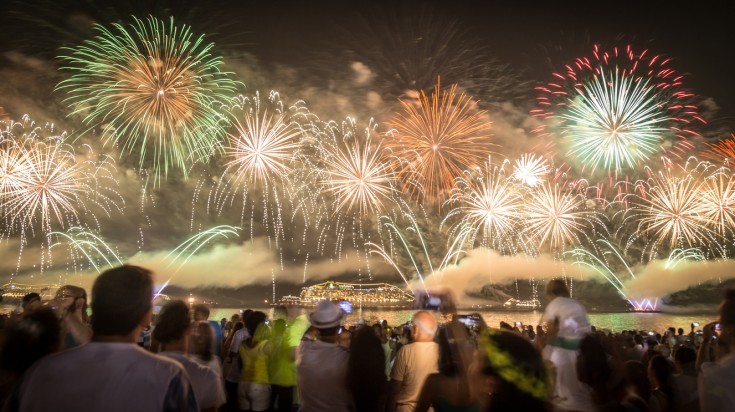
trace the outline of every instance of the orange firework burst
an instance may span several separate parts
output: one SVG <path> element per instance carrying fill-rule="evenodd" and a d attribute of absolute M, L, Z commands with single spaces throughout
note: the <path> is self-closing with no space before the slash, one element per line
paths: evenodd
<path fill-rule="evenodd" d="M 422 192 L 427 199 L 437 199 L 453 187 L 455 178 L 461 175 L 465 169 L 481 166 L 492 152 L 489 132 L 490 124 L 484 117 L 486 112 L 475 108 L 476 104 L 462 92 L 458 97 L 456 92 L 457 86 L 453 85 L 447 90 L 441 92 L 439 80 L 430 98 L 422 91 L 418 102 L 404 100 L 400 102 L 403 110 L 390 121 L 391 130 L 386 141 L 387 147 L 392 150 L 396 160 L 397 175 L 404 184 L 404 191 L 414 196 Z"/>
<path fill-rule="evenodd" d="M 735 134 L 732 134 L 729 138 L 725 138 L 715 143 L 707 143 L 707 149 L 701 152 L 702 157 L 717 162 L 721 162 L 725 160 L 732 162 L 735 161 Z"/>

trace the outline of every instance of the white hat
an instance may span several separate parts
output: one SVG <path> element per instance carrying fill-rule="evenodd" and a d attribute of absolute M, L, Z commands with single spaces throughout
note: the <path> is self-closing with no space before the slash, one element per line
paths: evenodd
<path fill-rule="evenodd" d="M 318 329 L 330 328 L 339 326 L 344 312 L 335 304 L 328 300 L 322 300 L 317 304 L 316 308 L 309 316 L 310 321 L 312 326 Z"/>

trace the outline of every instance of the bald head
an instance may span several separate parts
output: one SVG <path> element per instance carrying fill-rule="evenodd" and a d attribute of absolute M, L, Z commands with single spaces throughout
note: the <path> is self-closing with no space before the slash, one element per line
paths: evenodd
<path fill-rule="evenodd" d="M 414 324 L 413 335 L 414 341 L 421 342 L 429 342 L 433 340 L 437 330 L 437 321 L 432 313 L 425 311 L 417 311 L 413 317 L 413 326 Z"/>

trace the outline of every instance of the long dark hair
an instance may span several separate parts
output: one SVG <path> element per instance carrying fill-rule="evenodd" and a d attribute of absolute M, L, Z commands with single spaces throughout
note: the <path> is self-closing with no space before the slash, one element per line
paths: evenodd
<path fill-rule="evenodd" d="M 57 318 L 52 309 L 48 308 L 41 308 L 11 319 L 2 334 L 3 345 L 0 349 L 0 371 L 19 378 L 31 365 L 44 356 L 57 351 L 61 345 L 60 337 L 61 327 Z"/>
<path fill-rule="evenodd" d="M 383 409 L 386 394 L 387 380 L 385 373 L 386 358 L 380 340 L 371 327 L 362 326 L 354 334 L 351 342 L 347 373 L 348 385 L 353 397 L 356 412 L 371 412 Z"/>

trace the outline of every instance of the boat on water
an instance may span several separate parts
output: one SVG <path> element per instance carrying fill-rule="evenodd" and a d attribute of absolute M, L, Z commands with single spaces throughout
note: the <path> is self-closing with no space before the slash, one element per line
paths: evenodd
<path fill-rule="evenodd" d="M 286 295 L 274 305 L 293 305 L 305 307 L 314 307 L 319 301 L 328 300 L 338 302 L 347 301 L 354 307 L 389 309 L 404 309 L 413 308 L 416 297 L 396 286 L 384 283 L 355 284 L 332 281 L 328 281 L 303 288 L 299 296 Z"/>
<path fill-rule="evenodd" d="M 0 286 L 0 295 L 4 304 L 13 304 L 20 303 L 24 296 L 30 293 L 38 293 L 41 297 L 42 300 L 48 300 L 54 298 L 58 289 L 61 287 L 57 284 L 23 284 L 12 282 L 10 282 Z"/>
<path fill-rule="evenodd" d="M 493 310 L 506 311 L 518 311 L 522 312 L 525 311 L 537 311 L 541 310 L 541 302 L 537 299 L 519 300 L 521 299 L 510 298 L 501 306 L 497 306 L 493 307 Z"/>

